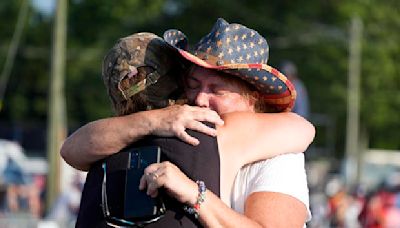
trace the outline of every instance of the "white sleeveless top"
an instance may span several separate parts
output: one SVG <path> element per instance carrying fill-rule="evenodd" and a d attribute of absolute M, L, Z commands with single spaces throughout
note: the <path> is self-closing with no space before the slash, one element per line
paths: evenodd
<path fill-rule="evenodd" d="M 250 194 L 254 192 L 277 192 L 286 194 L 294 197 L 303 202 L 307 209 L 307 221 L 311 220 L 311 214 L 309 208 L 309 194 L 305 169 L 304 153 L 297 153 L 295 154 L 291 154 L 281 155 L 274 158 L 247 165 L 240 170 L 237 175 L 233 187 L 231 197 L 231 207 L 236 211 L 243 214 L 245 201 Z"/>

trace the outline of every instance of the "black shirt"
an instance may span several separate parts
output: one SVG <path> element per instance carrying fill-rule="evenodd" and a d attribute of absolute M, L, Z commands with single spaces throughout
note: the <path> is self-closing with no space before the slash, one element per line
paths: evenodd
<path fill-rule="evenodd" d="M 172 138 L 149 136 L 133 144 L 135 146 L 146 146 L 155 145 L 160 147 L 162 153 L 161 160 L 165 161 L 169 161 L 173 163 L 192 180 L 201 180 L 205 182 L 207 189 L 211 191 L 218 196 L 220 195 L 220 162 L 217 141 L 215 137 L 211 137 L 207 135 L 189 130 L 189 134 L 199 139 L 200 143 L 198 146 L 192 146 L 176 138 Z M 98 161 L 90 169 L 88 173 L 82 195 L 79 213 L 77 218 L 76 227 L 108 227 L 104 218 L 101 206 L 101 187 L 103 179 L 103 171 L 101 165 L 102 161 Z M 158 221 L 146 226 L 150 228 L 163 227 L 202 227 L 192 216 L 188 216 L 182 209 L 183 205 L 174 199 L 166 196 L 166 215 Z"/>

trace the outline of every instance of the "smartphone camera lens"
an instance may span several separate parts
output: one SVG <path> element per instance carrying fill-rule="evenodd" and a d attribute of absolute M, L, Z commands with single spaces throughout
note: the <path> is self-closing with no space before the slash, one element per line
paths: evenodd
<path fill-rule="evenodd" d="M 135 152 L 133 152 L 132 151 L 131 156 L 130 168 L 133 168 L 138 169 L 139 167 L 139 153 Z"/>

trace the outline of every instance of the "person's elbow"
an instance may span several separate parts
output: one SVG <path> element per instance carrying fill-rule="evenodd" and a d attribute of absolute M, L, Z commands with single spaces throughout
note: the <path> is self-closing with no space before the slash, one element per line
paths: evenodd
<path fill-rule="evenodd" d="M 80 164 L 78 159 L 75 159 L 73 152 L 74 150 L 71 146 L 69 141 L 68 138 L 63 143 L 60 150 L 60 155 L 66 163 L 73 167 L 74 168 L 81 171 L 87 171 L 89 170 L 89 166 L 81 164 Z"/>
<path fill-rule="evenodd" d="M 298 120 L 296 121 L 297 125 L 297 129 L 302 129 L 298 132 L 299 134 L 299 144 L 298 144 L 300 152 L 305 152 L 313 141 L 315 137 L 316 131 L 315 127 L 311 122 L 299 115 L 295 113 L 290 113 Z"/>
<path fill-rule="evenodd" d="M 65 141 L 64 141 L 61 147 L 60 151 L 60 155 L 64 160 L 66 162 L 69 164 L 69 158 L 70 154 L 69 153 L 68 146 L 67 146 Z"/>
<path fill-rule="evenodd" d="M 312 123 L 305 119 L 304 128 L 304 144 L 303 151 L 306 151 L 310 145 L 313 141 L 315 137 L 316 131 L 315 127 Z"/>
<path fill-rule="evenodd" d="M 65 144 L 65 141 L 64 141 L 60 149 L 60 153 L 61 157 L 65 160 L 68 156 L 68 151 Z"/>

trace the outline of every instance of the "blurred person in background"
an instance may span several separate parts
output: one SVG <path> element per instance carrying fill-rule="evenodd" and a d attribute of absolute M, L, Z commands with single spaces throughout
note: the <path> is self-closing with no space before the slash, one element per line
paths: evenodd
<path fill-rule="evenodd" d="M 364 202 L 362 196 L 362 192 L 360 188 L 356 188 L 352 191 L 348 191 L 345 186 L 344 182 L 339 175 L 333 175 L 329 180 L 326 186 L 325 192 L 328 197 L 328 213 L 327 217 L 331 226 L 340 228 L 343 227 L 352 227 L 356 228 L 361 226 L 358 220 L 358 217 L 362 209 Z"/>
<path fill-rule="evenodd" d="M 23 149 L 18 143 L 6 140 L 0 140 L 0 170 L 2 182 L 5 193 L 5 198 L 3 201 L 2 210 L 7 213 L 29 213 L 29 215 L 35 218 L 40 218 L 42 214 L 41 211 L 42 204 L 40 200 L 40 190 L 34 180 L 35 177 L 25 171 L 26 161 L 27 159 L 23 151 Z"/>
<path fill-rule="evenodd" d="M 309 99 L 307 89 L 302 81 L 298 76 L 298 71 L 296 66 L 292 61 L 286 60 L 281 63 L 280 67 L 280 71 L 287 76 L 290 81 L 292 82 L 295 87 L 297 93 L 297 97 L 292 111 L 309 120 L 310 116 Z"/>
<path fill-rule="evenodd" d="M 76 172 L 73 177 L 69 184 L 66 188 L 62 190 L 54 204 L 45 218 L 49 220 L 54 220 L 68 225 L 68 227 L 73 227 L 77 217 L 79 210 L 80 201 L 84 183 L 84 176 L 80 172 Z"/>
<path fill-rule="evenodd" d="M 263 163 L 260 163 L 255 166 L 248 166 L 245 171 L 243 171 L 239 180 L 236 184 L 235 186 L 236 191 L 234 195 L 236 194 L 236 197 L 238 197 L 238 198 L 234 198 L 234 203 L 236 203 L 236 209 L 243 213 L 245 213 L 244 208 L 244 204 L 245 198 L 249 197 L 249 200 L 251 197 L 251 202 L 253 203 L 249 203 L 249 205 L 254 204 L 255 207 L 251 209 L 255 210 L 251 213 L 255 213 L 259 215 L 256 216 L 258 222 L 259 221 L 267 218 L 263 217 L 265 218 L 261 218 L 264 216 L 272 216 L 267 219 L 274 219 L 279 220 L 282 224 L 282 222 L 286 222 L 287 224 L 291 223 L 292 224 L 296 224 L 296 223 L 301 226 L 304 225 L 305 219 L 305 217 L 301 218 L 303 215 L 304 217 L 306 213 L 304 210 L 302 210 L 307 208 L 303 206 L 300 206 L 299 202 L 296 202 L 295 198 L 293 198 L 290 200 L 288 199 L 292 197 L 287 198 L 283 195 L 289 194 L 290 196 L 290 193 L 287 193 L 284 191 L 286 194 L 280 195 L 282 194 L 280 193 L 266 193 L 269 191 L 263 190 L 263 189 L 271 187 L 272 190 L 275 187 L 273 186 L 278 187 L 279 185 L 278 183 L 272 183 L 271 181 L 272 186 L 264 186 L 264 185 L 269 182 L 259 181 L 262 183 L 254 183 L 255 184 L 261 184 L 256 190 L 252 190 L 248 191 L 245 189 L 241 189 L 244 188 L 246 187 L 244 186 L 249 186 L 250 183 L 252 183 L 254 182 L 252 181 L 249 183 L 247 183 L 248 180 L 246 180 L 247 177 L 251 179 L 252 177 L 250 176 L 255 175 L 262 175 L 264 179 L 264 172 L 268 171 L 267 170 L 273 173 L 272 175 L 276 175 L 279 173 L 283 174 L 282 173 L 282 172 L 275 173 L 272 171 L 279 168 L 281 168 L 282 170 L 283 166 L 278 165 L 281 164 L 286 164 L 285 166 L 289 164 L 293 165 L 291 166 L 288 166 L 288 169 L 294 169 L 292 170 L 285 170 L 285 172 L 290 173 L 292 174 L 297 173 L 297 175 L 302 175 L 302 173 L 305 174 L 304 169 L 304 159 L 299 159 L 303 161 L 298 164 L 303 164 L 303 166 L 296 166 L 298 165 L 292 166 L 295 164 L 297 164 L 297 159 L 290 158 L 290 159 L 285 162 L 285 159 L 282 158 L 281 160 L 280 158 L 275 160 L 276 162 L 271 161 L 267 161 Z M 219 79 L 219 77 L 223 77 L 221 73 L 218 73 L 218 71 L 214 71 L 199 67 L 203 65 L 200 64 L 205 64 L 204 61 L 204 60 L 199 59 L 199 61 L 194 61 L 194 63 L 201 65 L 192 67 L 189 75 L 191 75 L 190 79 L 187 79 L 187 84 L 188 90 L 191 92 L 187 92 L 189 99 L 189 101 L 191 97 L 192 101 L 196 100 L 196 101 L 196 104 L 205 107 L 210 107 L 208 106 L 209 105 L 205 106 L 199 103 L 201 101 L 196 99 L 199 99 L 198 95 L 197 88 L 203 88 L 203 86 L 207 87 L 207 92 L 208 96 L 210 96 L 208 99 L 212 99 L 210 98 L 210 97 L 215 96 L 216 97 L 211 100 L 208 100 L 208 102 L 215 102 L 219 99 L 228 99 L 226 98 L 222 98 L 224 97 L 217 93 L 220 89 L 217 90 L 216 86 L 215 84 L 213 88 L 214 89 L 209 88 L 210 84 L 215 80 L 215 81 L 216 84 L 220 83 L 219 87 L 217 88 L 221 88 L 222 91 L 226 90 L 224 93 L 224 94 L 232 96 L 229 93 L 231 89 L 236 89 L 233 91 L 239 91 L 241 90 L 233 85 L 238 84 L 236 85 L 240 84 L 239 81 L 234 83 L 232 81 L 232 85 L 225 87 L 224 83 L 221 83 L 225 81 L 224 80 L 228 80 L 229 79 Z M 245 221 L 247 220 L 243 217 L 239 216 L 236 214 L 227 209 L 226 206 L 222 206 L 222 204 L 216 198 L 211 195 L 210 196 L 207 192 L 207 199 L 215 203 L 212 203 L 214 204 L 208 203 L 206 204 L 209 209 L 211 209 L 212 210 L 207 210 L 203 209 L 201 213 L 200 211 L 200 221 L 205 223 L 206 225 L 210 225 L 206 222 L 210 222 L 210 217 L 207 216 L 211 216 L 211 220 L 215 219 L 219 220 L 223 220 L 224 223 L 227 224 L 231 223 L 230 224 L 241 221 L 241 223 L 246 222 L 249 224 L 254 224 L 255 226 L 255 223 L 251 223 L 250 221 Z M 238 67 L 244 71 L 242 72 L 247 72 L 246 75 L 249 74 L 249 75 L 254 74 L 256 75 L 251 76 L 255 78 L 254 79 L 256 82 L 259 78 L 257 77 L 261 77 L 261 80 L 266 81 L 267 79 L 267 75 L 273 78 L 270 79 L 275 79 L 270 81 L 275 81 L 278 83 L 280 82 L 277 80 L 278 78 L 283 81 L 285 82 L 286 80 L 279 72 L 274 69 L 269 67 L 270 66 L 259 64 L 252 64 L 254 65 L 249 64 L 245 64 L 239 65 L 238 63 L 238 66 L 242 66 L 243 68 Z M 90 140 L 83 140 L 78 138 L 79 134 L 75 132 L 72 138 L 70 135 L 69 140 L 67 140 L 65 144 L 64 142 L 62 153 L 63 151 L 63 157 L 71 164 L 80 167 L 86 167 L 91 164 L 85 164 L 84 165 L 85 161 L 82 161 L 82 153 L 79 153 L 79 159 L 74 160 L 74 158 L 71 160 L 68 159 L 72 159 L 71 158 L 65 150 L 67 150 L 72 153 L 78 153 L 79 149 L 83 149 L 82 148 L 81 146 L 85 146 L 80 143 L 71 143 L 74 142 L 87 142 L 92 140 L 88 139 Z M 261 37 L 253 30 L 251 30 L 241 25 L 237 24 L 229 24 L 223 20 L 221 19 L 220 18 L 212 31 L 212 34 L 208 35 L 208 37 L 210 37 L 214 35 L 218 36 L 218 34 L 223 34 L 225 30 L 225 32 L 229 31 L 229 29 L 234 30 L 240 30 L 238 29 L 244 30 L 249 33 L 243 33 L 241 39 L 243 39 L 243 41 L 246 37 L 247 36 L 251 37 L 255 35 L 256 35 L 255 39 L 257 38 L 256 42 L 257 40 L 258 44 L 264 43 L 265 46 L 266 44 L 265 40 Z M 182 194 L 181 190 L 175 188 L 179 188 L 179 184 L 170 184 L 173 183 L 177 180 L 173 181 L 172 182 L 173 177 L 171 180 L 171 182 L 167 182 L 161 183 L 156 181 L 160 180 L 157 178 L 153 179 L 155 178 L 148 179 L 147 177 L 149 176 L 145 175 L 145 179 L 144 186 L 153 186 L 150 192 L 153 192 L 155 191 L 154 187 L 158 188 L 159 187 L 166 187 L 169 191 L 175 193 L 172 195 L 179 196 L 177 197 L 178 201 L 180 199 L 187 198 L 188 196 L 183 197 L 179 195 Z M 307 186 L 306 181 L 302 182 L 301 181 L 301 180 L 305 180 L 305 175 L 304 178 L 293 178 L 293 176 L 292 175 L 286 176 L 285 174 L 285 180 L 284 182 L 286 187 L 290 188 L 289 192 L 293 192 L 291 191 L 296 189 L 297 188 L 292 188 L 286 185 L 292 185 L 288 183 L 291 183 L 295 185 L 301 183 L 303 183 L 299 186 L 302 190 L 305 185 L 305 189 L 307 189 L 306 184 Z M 118 135 L 123 133 L 120 132 L 122 129 L 117 130 L 117 132 L 115 132 L 115 125 L 114 124 L 110 125 L 109 123 L 111 122 L 108 122 L 105 127 L 104 125 L 103 125 L 105 128 L 101 127 L 103 129 L 99 131 L 92 131 L 95 129 L 92 129 L 89 131 L 92 136 L 95 135 L 99 136 L 101 138 L 95 137 L 94 138 L 100 139 L 105 137 L 100 134 L 102 133 L 107 133 L 107 131 L 105 129 L 108 126 L 112 128 L 107 129 L 111 132 L 114 132 L 114 134 Z M 101 141 L 97 142 L 101 144 L 104 146 L 106 146 L 105 148 L 98 147 L 100 145 L 95 145 L 97 146 L 97 149 L 92 148 L 88 148 L 90 152 L 89 151 L 89 156 L 91 156 L 91 159 L 100 159 L 102 155 L 104 158 L 105 154 L 98 154 L 95 156 L 96 153 L 101 153 L 107 150 L 107 146 L 109 146 L 111 145 L 104 145 L 105 142 L 99 142 Z M 291 210 L 293 211 L 291 220 L 283 219 L 282 217 L 278 217 L 280 216 L 274 218 L 273 213 L 274 209 L 276 211 L 281 211 L 277 209 L 281 207 L 283 208 L 287 208 L 287 210 Z M 224 213 L 224 218 L 219 217 L 217 214 L 212 215 L 212 211 L 214 211 L 214 209 L 218 209 L 221 210 L 227 211 Z M 118 146 L 121 146 L 121 139 L 115 139 L 115 138 L 111 140 L 116 140 L 115 142 L 117 142 L 117 148 L 107 153 L 114 153 L 123 148 L 118 148 Z M 240 107 L 242 107 L 244 112 L 244 110 L 249 110 L 248 107 L 237 106 L 236 107 L 232 106 L 230 107 L 225 107 L 225 108 L 233 110 L 237 109 L 240 110 Z M 268 208 L 268 210 L 271 210 L 271 213 L 264 213 L 260 214 L 256 213 L 256 211 L 265 209 Z M 238 69 L 233 63 L 232 68 L 232 74 L 235 75 L 241 75 L 239 74 L 235 74 Z M 179 175 L 182 181 L 180 182 L 183 183 L 188 183 L 192 180 L 182 180 L 182 178 L 185 179 L 184 176 L 185 175 Z M 287 202 L 287 205 L 286 203 L 276 204 L 274 203 L 278 203 L 277 199 L 278 199 L 282 200 L 281 196 L 283 196 L 283 198 L 285 198 L 287 199 L 281 202 Z M 221 103 L 219 105 L 212 103 L 214 104 L 208 104 L 210 105 L 214 107 L 214 108 L 219 107 L 219 108 L 223 107 Z M 255 44 L 252 42 L 248 42 L 250 43 L 245 44 L 245 46 L 249 45 L 249 48 L 253 48 Z M 260 83 L 254 83 L 257 85 L 255 86 L 260 86 L 258 89 L 258 90 L 263 91 L 263 89 L 260 89 L 264 86 Z M 268 50 L 268 48 L 264 49 L 263 47 L 263 49 L 259 49 L 260 53 L 260 57 L 262 57 L 265 55 L 261 55 L 262 52 L 266 50 Z M 155 164 L 154 166 L 150 167 L 148 168 L 150 169 L 160 170 L 155 167 L 161 164 Z M 179 170 L 174 168 L 173 170 L 172 168 L 174 174 L 179 174 L 180 171 Z M 276 87 L 277 91 L 278 89 L 282 89 L 282 91 L 284 91 L 286 90 L 283 90 L 282 85 L 277 85 Z M 122 147 L 128 145 L 125 143 L 127 143 L 131 142 L 132 139 L 126 142 L 122 142 Z M 113 120 L 118 120 L 117 122 L 122 120 L 125 118 L 116 118 Z M 87 127 L 86 128 L 86 133 L 88 133 L 87 128 L 93 127 L 94 125 L 92 122 L 91 126 Z M 67 145 L 72 147 L 73 148 L 77 147 L 77 150 L 71 149 L 71 148 L 67 148 Z M 303 167 L 303 172 L 301 172 L 301 168 L 299 171 L 297 168 L 294 167 Z M 267 59 L 262 58 L 261 63 L 266 62 Z M 245 86 L 244 84 L 240 87 L 244 89 L 250 85 Z M 308 205 L 308 199 L 307 202 L 303 201 L 305 199 L 299 201 L 301 201 L 302 202 L 307 205 Z M 87 139 L 87 135 L 81 135 L 82 138 Z M 272 206 L 270 209 L 268 206 L 265 205 L 275 205 L 272 210 Z M 232 36 L 232 40 L 235 40 L 238 35 L 234 36 Z M 214 47 L 219 46 L 222 44 L 218 42 L 217 43 Z M 118 125 L 121 126 L 127 126 L 128 122 L 127 122 L 122 125 Z M 233 76 L 228 74 L 224 77 L 228 78 L 229 76 L 231 77 Z M 208 75 L 208 77 L 204 78 L 201 77 L 201 75 L 205 75 L 204 76 Z M 163 175 L 163 173 L 158 174 L 157 172 L 157 177 Z M 261 74 L 263 73 L 265 74 L 264 77 L 263 77 L 258 74 Z M 181 34 L 182 36 L 182 33 L 178 32 L 173 33 L 176 34 Z M 203 95 L 205 95 L 205 93 L 203 92 L 199 92 Z M 240 103 L 235 103 L 235 105 L 239 105 L 237 104 L 243 105 Z M 294 163 L 290 162 L 287 161 L 292 160 L 293 160 Z M 279 186 L 282 188 L 286 188 L 282 185 Z M 192 193 L 195 192 L 197 191 L 190 191 L 192 196 Z M 279 111 L 279 106 L 279 105 L 278 105 L 274 108 L 277 108 L 277 106 Z M 115 143 L 113 143 L 111 146 L 115 146 Z M 293 182 L 294 179 L 298 180 L 295 182 Z M 272 198 L 267 197 L 269 194 Z M 261 96 L 257 96 L 257 98 L 261 98 Z M 217 109 L 216 111 L 223 111 L 218 109 Z M 294 197 L 298 197 L 295 193 Z M 296 204 L 301 207 L 299 207 L 295 206 Z M 90 155 L 90 153 L 95 153 L 92 155 Z M 186 126 L 182 129 L 185 130 Z M 256 73 L 259 72 L 259 71 L 261 70 L 261 72 L 260 73 Z M 271 89 L 271 87 L 268 87 L 268 89 Z M 82 129 L 80 134 L 82 134 L 82 130 L 84 132 Z M 276 190 L 279 192 L 282 190 Z M 281 178 L 277 178 L 276 180 L 280 179 Z M 303 207 L 303 209 L 299 210 L 302 207 Z M 184 138 L 186 142 L 187 139 Z M 171 39 L 174 40 L 178 40 L 176 39 Z M 275 72 L 276 73 L 271 73 L 271 72 Z M 207 100 L 203 100 L 202 102 L 205 101 Z M 253 67 L 255 68 L 251 68 L 251 66 Z M 233 80 L 234 79 L 230 79 L 229 80 Z M 230 52 L 229 50 L 226 51 Z M 107 81 L 104 82 L 108 83 Z M 87 150 L 86 152 L 83 153 L 87 153 Z M 186 201 L 182 202 L 185 203 Z M 221 215 L 221 211 L 218 211 L 220 212 Z M 221 221 L 217 221 L 219 222 L 222 222 Z M 266 55 L 268 54 L 266 53 L 265 53 Z M 243 60 L 242 58 L 241 62 Z M 214 80 L 210 80 L 213 79 L 215 79 Z M 253 108 L 255 107 L 253 106 L 252 106 Z M 115 136 L 115 135 L 113 136 L 114 138 Z M 109 140 L 109 138 L 106 139 Z M 94 144 L 90 145 L 93 146 L 93 145 Z M 269 169 L 267 168 L 268 166 L 269 168 Z M 265 175 L 265 176 L 269 176 L 267 175 Z M 253 177 L 256 178 L 256 176 Z M 153 196 L 154 193 L 152 193 Z M 306 195 L 308 194 L 306 193 L 305 193 Z M 266 194 L 268 194 L 267 195 L 263 195 Z M 301 195 L 300 199 L 302 197 Z M 274 200 L 272 199 L 273 197 L 274 199 Z M 288 202 L 291 201 L 291 203 Z M 265 202 L 264 203 L 260 203 L 263 202 Z M 266 201 L 266 204 L 263 204 L 265 203 Z M 212 221 L 215 222 L 217 222 L 216 221 Z M 206 39 L 205 42 L 207 41 Z M 106 67 L 108 66 L 107 64 Z M 259 68 L 256 67 L 258 66 Z M 281 92 L 276 92 L 279 93 Z M 221 98 L 218 97 L 220 96 Z M 156 172 L 158 171 L 153 171 Z M 152 173 L 154 172 L 149 172 Z M 285 181 L 287 181 L 290 181 L 288 182 Z M 285 201 L 288 200 L 290 201 Z M 146 184 L 147 181 L 147 185 Z M 304 211 L 304 215 L 303 213 Z"/>
<path fill-rule="evenodd" d="M 28 184 L 21 167 L 15 162 L 9 158 L 7 161 L 7 165 L 4 171 L 4 177 L 6 188 L 6 202 L 7 208 L 11 213 L 15 213 L 20 212 L 24 205 L 20 205 L 25 201 L 23 195 L 24 197 L 24 185 Z"/>
<path fill-rule="evenodd" d="M 29 203 L 31 208 L 31 213 L 35 215 L 36 218 L 41 218 L 45 216 L 45 202 L 46 182 L 46 175 L 44 174 L 36 174 L 38 175 L 33 175 L 32 180 L 32 182 L 29 194 L 31 195 Z"/>
<path fill-rule="evenodd" d="M 399 202 L 400 192 L 400 172 L 398 171 L 386 177 L 382 184 L 378 187 L 376 191 L 371 193 L 367 198 L 366 202 L 358 218 L 363 227 L 371 228 L 392 227 L 400 227 L 400 206 Z"/>
<path fill-rule="evenodd" d="M 363 227 L 370 228 L 379 228 L 384 227 L 386 214 L 385 209 L 387 203 L 388 193 L 385 188 L 381 186 L 374 192 L 370 194 L 367 198 L 366 204 L 364 206 L 359 216 L 359 220 Z"/>
<path fill-rule="evenodd" d="M 333 176 L 329 181 L 326 186 L 326 194 L 328 197 L 328 216 L 331 226 L 336 227 L 345 227 L 345 218 L 346 212 L 348 205 L 348 196 L 346 191 L 344 185 L 343 181 L 337 176 Z"/>
<path fill-rule="evenodd" d="M 27 199 L 26 194 L 25 187 L 28 183 L 29 179 L 23 169 L 24 165 L 24 162 L 26 158 L 20 145 L 14 142 L 6 140 L 0 140 L 0 172 L 2 173 L 3 181 L 6 190 L 6 194 L 5 207 L 6 211 L 13 213 L 21 212 L 27 208 Z"/>

